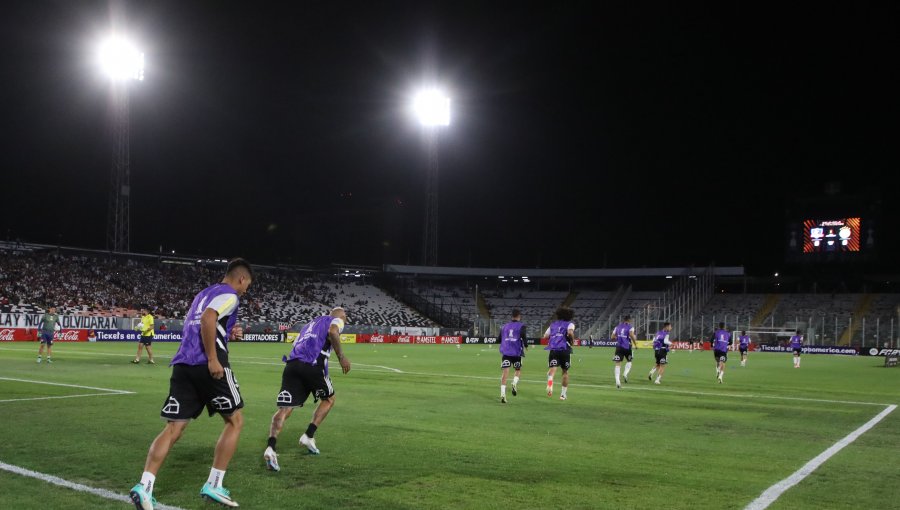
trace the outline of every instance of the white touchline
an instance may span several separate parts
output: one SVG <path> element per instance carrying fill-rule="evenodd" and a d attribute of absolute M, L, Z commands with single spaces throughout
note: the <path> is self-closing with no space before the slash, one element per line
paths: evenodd
<path fill-rule="evenodd" d="M 897 405 L 891 405 L 866 423 L 808 462 L 794 473 L 770 487 L 748 505 L 744 510 L 763 510 L 776 501 L 782 494 L 805 478 L 826 461 L 873 427 L 889 414 L 896 409 Z"/>
<path fill-rule="evenodd" d="M 99 396 L 112 396 L 123 395 L 127 393 L 106 393 L 102 393 L 80 394 L 60 396 L 36 397 L 25 398 L 9 399 L 0 400 L 0 403 L 9 402 L 27 401 L 31 401 L 55 399 L 78 398 L 82 397 Z"/>
<path fill-rule="evenodd" d="M 70 481 L 54 476 L 45 474 L 8 464 L 0 461 L 0 469 L 16 474 L 37 479 L 49 483 L 81 492 L 89 493 L 104 498 L 131 504 L 132 502 L 129 496 L 115 493 L 109 490 L 91 487 Z M 161 510 L 185 510 L 178 507 L 166 505 L 157 503 L 154 508 Z"/>
<path fill-rule="evenodd" d="M 5 380 L 19 382 L 23 382 L 35 384 L 40 384 L 85 389 L 89 389 L 107 392 L 117 394 L 134 394 L 134 392 L 129 391 L 97 387 L 78 385 L 75 384 L 61 383 L 23 379 L 16 378 L 0 377 L 0 380 Z"/>

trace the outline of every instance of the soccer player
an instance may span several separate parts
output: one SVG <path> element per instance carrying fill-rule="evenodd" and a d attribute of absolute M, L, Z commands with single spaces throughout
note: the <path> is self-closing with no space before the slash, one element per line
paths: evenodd
<path fill-rule="evenodd" d="M 140 322 L 135 329 L 141 333 L 136 356 L 132 363 L 136 364 L 140 363 L 142 349 L 146 347 L 148 358 L 148 364 L 155 364 L 151 348 L 151 345 L 154 338 L 154 317 L 149 311 L 147 307 L 142 307 L 140 311 L 142 317 Z"/>
<path fill-rule="evenodd" d="M 652 381 L 654 373 L 658 373 L 654 384 L 661 384 L 661 380 L 667 364 L 667 356 L 671 343 L 669 336 L 672 326 L 670 322 L 665 322 L 662 329 L 658 331 L 654 340 L 653 345 L 655 353 L 656 365 L 650 371 L 648 378 Z"/>
<path fill-rule="evenodd" d="M 725 327 L 725 322 L 720 322 L 717 329 L 714 333 L 712 341 L 715 359 L 717 363 L 717 380 L 720 385 L 723 381 L 725 367 L 727 360 L 727 352 L 728 348 L 731 343 L 731 333 Z"/>
<path fill-rule="evenodd" d="M 229 262 L 222 282 L 208 287 L 196 295 L 185 318 L 181 344 L 170 364 L 172 368 L 169 392 L 160 414 L 166 423 L 162 431 L 150 445 L 141 481 L 130 490 L 129 496 L 137 509 L 152 510 L 155 500 L 152 495 L 157 474 L 172 447 L 179 439 L 190 421 L 198 417 L 205 406 L 210 416 L 219 413 L 224 421 L 224 427 L 216 444 L 211 470 L 207 481 L 200 490 L 200 496 L 228 507 L 239 507 L 222 483 L 228 465 L 236 449 L 243 424 L 242 410 L 244 403 L 228 359 L 228 337 L 241 338 L 242 332 L 235 324 L 238 316 L 239 298 L 245 294 L 253 279 L 251 267 L 246 260 L 238 258 Z"/>
<path fill-rule="evenodd" d="M 746 331 L 742 331 L 739 337 L 739 349 L 741 357 L 741 361 L 740 366 L 742 367 L 746 366 L 748 355 L 748 351 L 750 342 L 750 338 Z"/>
<path fill-rule="evenodd" d="M 790 346 L 793 351 L 793 364 L 794 368 L 800 368 L 800 361 L 802 350 L 803 340 L 802 329 L 797 329 L 795 334 L 790 339 Z"/>
<path fill-rule="evenodd" d="M 506 390 L 509 367 L 514 367 L 514 375 L 511 390 L 513 396 L 517 396 L 517 385 L 520 379 L 522 359 L 525 355 L 526 343 L 526 327 L 521 321 L 521 314 L 518 309 L 514 309 L 511 316 L 512 320 L 503 326 L 501 330 L 501 337 L 500 352 L 502 356 L 501 368 L 502 372 L 500 391 L 500 403 L 507 403 Z"/>
<path fill-rule="evenodd" d="M 59 323 L 59 316 L 57 315 L 55 306 L 50 306 L 47 313 L 42 314 L 38 327 L 40 331 L 40 344 L 37 359 L 39 365 L 42 361 L 42 355 L 45 344 L 47 348 L 47 362 L 52 364 L 51 351 L 55 332 L 61 330 Z"/>
<path fill-rule="evenodd" d="M 615 363 L 614 373 L 617 388 L 621 388 L 621 381 L 628 382 L 628 376 L 632 366 L 633 354 L 632 349 L 636 347 L 636 337 L 633 325 L 630 323 L 631 319 L 631 315 L 625 315 L 623 322 L 616 326 L 611 335 L 611 338 L 616 338 L 617 343 L 615 354 L 613 360 Z M 624 374 L 621 374 L 621 360 L 626 359 Z"/>
<path fill-rule="evenodd" d="M 555 313 L 557 320 L 551 323 L 543 335 L 542 340 L 548 340 L 548 346 L 544 349 L 550 351 L 548 355 L 548 368 L 547 396 L 552 398 L 553 390 L 553 381 L 557 368 L 561 366 L 563 373 L 560 400 L 567 400 L 568 372 L 571 364 L 570 359 L 575 338 L 574 334 L 575 324 L 571 322 L 574 316 L 574 312 L 571 308 L 560 306 Z"/>
<path fill-rule="evenodd" d="M 302 328 L 288 356 L 283 358 L 286 364 L 283 370 L 281 388 L 276 399 L 277 409 L 271 420 L 268 445 L 264 453 L 264 459 L 269 470 L 280 471 L 276 450 L 276 442 L 277 438 L 294 409 L 303 406 L 311 393 L 318 405 L 306 430 L 299 438 L 300 445 L 306 447 L 310 454 L 318 455 L 320 451 L 316 446 L 314 435 L 335 403 L 335 392 L 329 375 L 328 362 L 333 350 L 345 375 L 351 368 L 351 361 L 344 355 L 340 340 L 340 335 L 347 320 L 346 312 L 342 307 L 335 307 L 330 314 L 314 319 Z"/>

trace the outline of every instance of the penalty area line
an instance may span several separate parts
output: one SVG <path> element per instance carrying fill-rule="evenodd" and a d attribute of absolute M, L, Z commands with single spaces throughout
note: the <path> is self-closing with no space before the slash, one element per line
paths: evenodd
<path fill-rule="evenodd" d="M 96 488 L 73 482 L 54 476 L 34 471 L 0 461 L 0 469 L 15 474 L 40 480 L 44 482 L 81 492 L 87 493 L 107 499 L 133 504 L 131 498 L 127 495 L 120 494 L 104 489 Z M 179 507 L 172 506 L 156 503 L 155 508 L 161 510 L 185 510 Z"/>
<path fill-rule="evenodd" d="M 886 409 L 817 456 L 786 478 L 778 482 L 767 489 L 758 497 L 745 507 L 745 510 L 762 510 L 767 508 L 779 498 L 786 491 L 803 480 L 825 462 L 874 426 L 896 409 L 898 405 L 889 405 Z"/>

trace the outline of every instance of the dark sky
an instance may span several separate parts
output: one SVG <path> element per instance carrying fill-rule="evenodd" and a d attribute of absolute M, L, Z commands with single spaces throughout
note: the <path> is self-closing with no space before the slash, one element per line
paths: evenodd
<path fill-rule="evenodd" d="M 845 213 L 877 218 L 879 250 L 896 249 L 898 151 L 900 15 L 898 4 L 853 2 L 785 7 L 789 3 L 717 2 L 707 5 L 586 2 L 127 2 L 39 1 L 5 2 L 0 26 L 2 211 L 0 234 L 29 241 L 104 248 L 111 160 L 109 88 L 94 64 L 95 42 L 112 27 L 110 11 L 121 12 L 127 31 L 146 53 L 146 79 L 131 87 L 132 250 L 247 257 L 259 263 L 420 263 L 427 162 L 421 132 L 406 112 L 413 89 L 426 82 L 442 83 L 452 98 L 452 124 L 440 132 L 440 264 L 511 267 L 619 267 L 744 264 L 750 272 L 777 270 L 784 260 L 786 223 L 812 214 L 817 199 L 851 195 Z M 825 195 L 828 182 L 839 194 Z"/>

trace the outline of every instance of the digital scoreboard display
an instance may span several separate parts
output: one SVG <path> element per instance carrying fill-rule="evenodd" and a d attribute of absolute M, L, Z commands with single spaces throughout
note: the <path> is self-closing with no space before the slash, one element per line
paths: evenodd
<path fill-rule="evenodd" d="M 860 217 L 850 217 L 848 218 L 820 220 L 808 219 L 803 222 L 803 253 L 853 252 L 860 252 L 861 222 Z"/>

